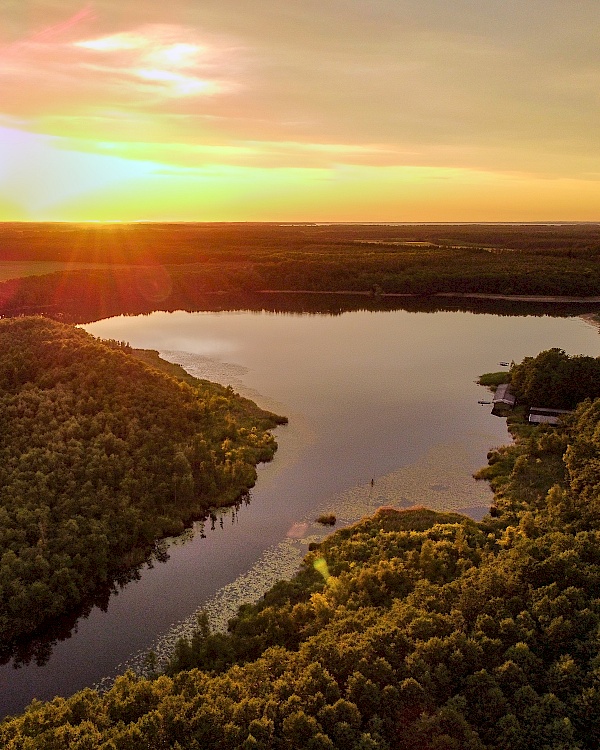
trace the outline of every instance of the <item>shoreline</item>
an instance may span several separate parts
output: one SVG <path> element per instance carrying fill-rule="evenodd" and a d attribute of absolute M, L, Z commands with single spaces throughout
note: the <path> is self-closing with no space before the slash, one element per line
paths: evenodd
<path fill-rule="evenodd" d="M 118 554 L 113 555 L 107 567 L 106 580 L 97 580 L 89 589 L 82 589 L 79 602 L 55 614 L 47 615 L 32 629 L 7 635 L 0 647 L 0 667 L 11 663 L 15 668 L 23 662 L 23 657 L 37 659 L 37 654 L 46 644 L 66 640 L 77 627 L 79 620 L 88 616 L 93 607 L 102 607 L 105 596 L 112 598 L 116 585 L 122 587 L 137 579 L 140 571 L 146 565 L 150 566 L 164 555 L 164 545 L 167 540 L 180 537 L 196 525 L 202 525 L 218 512 L 227 509 L 238 509 L 255 485 L 258 465 L 269 464 L 275 456 L 278 446 L 275 440 L 265 446 L 263 454 L 245 456 L 245 465 L 253 468 L 254 476 L 232 481 L 231 487 L 222 487 L 206 497 L 198 495 L 198 500 L 213 501 L 205 507 L 195 506 L 182 506 L 174 517 L 149 541 L 138 541 L 132 546 Z M 132 349 L 129 356 L 161 375 L 166 375 L 179 383 L 186 384 L 194 389 L 208 386 L 213 395 L 226 393 L 227 386 L 211 381 L 199 379 L 177 364 L 162 358 L 156 350 Z M 273 436 L 273 430 L 287 423 L 288 418 L 260 407 L 250 399 L 232 391 L 239 414 L 239 425 L 243 427 L 243 419 L 251 420 L 258 430 Z M 251 443 L 246 439 L 244 446 L 251 449 Z M 0 722 L 3 711 L 0 707 Z"/>
<path fill-rule="evenodd" d="M 430 294 L 422 293 L 412 293 L 390 292 L 374 293 L 370 291 L 358 290 L 338 290 L 334 291 L 318 290 L 280 290 L 264 289 L 243 293 L 264 294 L 301 294 L 324 295 L 354 295 L 381 298 L 391 297 L 396 298 L 448 298 L 494 300 L 524 302 L 532 302 L 600 304 L 600 296 L 586 297 L 578 297 L 555 295 L 512 295 L 472 292 L 435 292 Z M 218 291 L 211 294 L 231 294 L 232 292 Z"/>
<path fill-rule="evenodd" d="M 311 543 L 319 544 L 332 534 L 372 516 L 383 508 L 405 511 L 424 507 L 437 513 L 455 513 L 478 523 L 494 503 L 494 494 L 487 480 L 478 480 L 472 471 L 468 449 L 460 441 L 456 443 L 440 443 L 413 462 L 377 477 L 373 486 L 370 482 L 361 482 L 332 494 L 306 513 L 284 537 L 267 547 L 253 565 L 199 604 L 192 614 L 176 623 L 155 638 L 149 649 L 139 649 L 123 665 L 142 677 L 149 677 L 147 654 L 154 651 L 160 668 L 164 668 L 173 653 L 177 640 L 182 637 L 190 639 L 197 627 L 198 615 L 207 613 L 212 632 L 227 633 L 228 620 L 237 617 L 240 606 L 247 603 L 256 604 L 278 580 L 290 580 L 298 572 Z M 93 688 L 105 693 L 122 671 L 104 676 L 94 684 Z M 334 528 L 321 527 L 314 518 L 321 513 L 333 513 L 338 517 Z M 230 508 L 223 508 L 218 515 L 227 515 Z"/>
<path fill-rule="evenodd" d="M 600 315 L 598 316 L 592 313 L 584 313 L 579 316 L 585 323 L 594 327 L 600 332 Z"/>
<path fill-rule="evenodd" d="M 538 314 L 545 314 L 544 305 L 551 309 L 571 306 L 568 315 L 579 315 L 580 309 L 586 313 L 600 311 L 600 296 L 579 297 L 564 295 L 549 295 L 503 294 L 476 292 L 434 292 L 430 293 L 384 292 L 365 290 L 255 289 L 239 290 L 221 290 L 200 291 L 192 299 L 167 298 L 161 302 L 130 305 L 116 301 L 113 305 L 99 309 L 95 302 L 82 309 L 68 301 L 66 305 L 57 302 L 13 307 L 9 310 L 0 310 L 0 318 L 14 318 L 26 316 L 41 316 L 80 326 L 113 316 L 147 314 L 156 310 L 169 311 L 179 310 L 196 311 L 212 311 L 226 309 L 251 309 L 249 305 L 279 304 L 288 311 L 288 305 L 310 303 L 314 306 L 321 305 L 320 299 L 338 305 L 408 305 L 468 305 L 472 308 L 478 305 L 537 305 Z M 313 308 L 312 312 L 325 312 Z"/>

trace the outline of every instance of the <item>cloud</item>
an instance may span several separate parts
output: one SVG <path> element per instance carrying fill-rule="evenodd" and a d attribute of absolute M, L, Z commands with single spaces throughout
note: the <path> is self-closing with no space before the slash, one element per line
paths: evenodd
<path fill-rule="evenodd" d="M 74 46 L 88 52 L 88 57 L 81 60 L 88 71 L 96 75 L 104 75 L 106 79 L 119 79 L 128 81 L 134 93 L 157 95 L 171 98 L 219 94 L 233 91 L 240 85 L 222 75 L 228 63 L 227 55 L 231 50 L 200 42 L 191 30 L 177 26 L 153 25 L 122 33 L 76 42 Z"/>
<path fill-rule="evenodd" d="M 52 137 L 55 153 L 77 153 L 87 157 L 119 159 L 134 169 L 151 162 L 174 174 L 215 167 L 248 169 L 339 169 L 340 165 L 361 166 L 383 176 L 389 169 L 420 167 L 490 171 L 507 175 L 572 176 L 593 181 L 600 170 L 597 129 L 600 82 L 600 3 L 596 0 L 526 0 L 455 0 L 373 0 L 366 2 L 307 0 L 286 3 L 279 0 L 171 0 L 167 3 L 112 0 L 77 5 L 75 0 L 5 0 L 13 23 L 12 42 L 0 49 L 0 111 L 17 118 L 21 129 Z"/>
<path fill-rule="evenodd" d="M 38 43 L 47 41 L 54 38 L 62 36 L 67 32 L 91 20 L 95 20 L 97 16 L 93 9 L 92 3 L 88 3 L 86 6 L 71 16 L 64 20 L 34 33 L 27 41 L 30 43 Z"/>
<path fill-rule="evenodd" d="M 0 216 L 11 219 L 88 221 L 93 220 L 331 221 L 427 221 L 594 220 L 600 198 L 599 180 L 541 180 L 530 175 L 511 175 L 465 169 L 413 166 L 372 166 L 368 164 L 331 163 L 326 167 L 311 166 L 310 155 L 321 154 L 328 159 L 335 155 L 341 159 L 361 159 L 361 150 L 342 144 L 256 144 L 254 156 L 262 160 L 269 151 L 297 152 L 306 164 L 302 167 L 237 165 L 241 152 L 227 165 L 227 151 L 215 155 L 215 163 L 185 166 L 127 157 L 118 153 L 86 153 L 80 148 L 74 151 L 72 141 L 29 133 L 0 127 Z M 252 155 L 252 143 L 239 148 L 247 156 Z"/>
<path fill-rule="evenodd" d="M 83 11 L 62 23 L 56 24 L 24 40 L 5 48 L 0 70 L 0 99 L 4 113 L 36 117 L 53 113 L 90 115 L 102 108 L 158 111 L 167 100 L 207 98 L 239 90 L 240 84 L 236 79 L 239 51 L 229 43 L 214 39 L 206 41 L 193 29 L 176 25 L 144 25 L 129 31 L 100 36 L 86 36 L 75 40 L 67 38 L 79 26 L 93 17 Z"/>
<path fill-rule="evenodd" d="M 413 160 L 417 155 L 399 151 L 387 146 L 372 144 L 348 144 L 269 141 L 230 141 L 214 144 L 86 141 L 79 139 L 65 139 L 64 144 L 66 148 L 86 152 L 116 155 L 129 159 L 146 161 L 153 160 L 171 168 L 176 172 L 212 165 L 235 166 L 259 168 L 328 168 L 341 164 L 376 166 L 401 165 Z"/>

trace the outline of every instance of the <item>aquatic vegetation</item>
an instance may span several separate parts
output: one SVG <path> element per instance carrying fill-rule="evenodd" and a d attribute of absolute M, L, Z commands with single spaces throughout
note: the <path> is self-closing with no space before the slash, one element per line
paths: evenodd
<path fill-rule="evenodd" d="M 510 382 L 510 373 L 507 371 L 501 371 L 499 372 L 494 372 L 482 374 L 477 380 L 478 384 L 489 388 L 494 391 L 499 385 Z"/>

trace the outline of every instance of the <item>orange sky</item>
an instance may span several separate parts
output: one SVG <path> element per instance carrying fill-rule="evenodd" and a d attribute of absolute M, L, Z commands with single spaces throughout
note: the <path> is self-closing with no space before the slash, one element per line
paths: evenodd
<path fill-rule="evenodd" d="M 169 0 L 98 0 L 86 3 L 67 0 L 5 0 L 0 6 L 0 220 L 475 221 L 600 220 L 600 3 L 596 0 L 419 0 Z"/>

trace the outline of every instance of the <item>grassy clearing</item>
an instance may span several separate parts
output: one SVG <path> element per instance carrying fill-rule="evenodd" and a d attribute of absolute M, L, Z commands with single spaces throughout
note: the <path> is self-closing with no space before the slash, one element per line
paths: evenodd
<path fill-rule="evenodd" d="M 510 373 L 507 371 L 502 371 L 498 372 L 494 372 L 482 374 L 477 381 L 478 384 L 489 388 L 493 391 L 495 391 L 499 385 L 510 382 Z"/>

